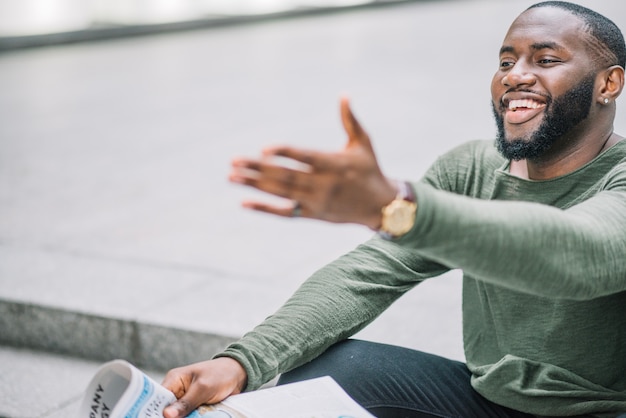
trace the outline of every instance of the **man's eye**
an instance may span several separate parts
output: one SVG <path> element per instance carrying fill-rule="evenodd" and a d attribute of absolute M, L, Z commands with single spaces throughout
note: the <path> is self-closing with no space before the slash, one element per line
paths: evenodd
<path fill-rule="evenodd" d="M 505 68 L 512 67 L 514 64 L 514 62 L 509 60 L 504 60 L 500 62 L 500 68 Z"/>
<path fill-rule="evenodd" d="M 544 65 L 554 64 L 560 62 L 560 60 L 551 58 L 550 58 L 539 59 L 538 63 Z"/>

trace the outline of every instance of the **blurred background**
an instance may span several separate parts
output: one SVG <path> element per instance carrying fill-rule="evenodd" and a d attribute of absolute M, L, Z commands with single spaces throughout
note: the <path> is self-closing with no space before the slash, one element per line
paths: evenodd
<path fill-rule="evenodd" d="M 395 3 L 399 0 L 179 0 L 0 0 L 0 37 L 4 37 L 4 46 L 23 46 L 71 40 L 136 33 L 142 33 L 203 26 L 211 24 L 271 17 L 336 10 L 342 8 L 376 4 Z"/>
<path fill-rule="evenodd" d="M 0 0 L 0 371 L 1 417 L 50 416 L 48 398 L 76 399 L 94 370 L 56 359 L 57 369 L 43 353 L 100 361 L 122 357 L 144 367 L 161 369 L 210 356 L 272 313 L 311 273 L 370 237 L 372 232 L 359 227 L 271 217 L 241 209 L 241 199 L 266 197 L 227 182 L 230 159 L 242 155 L 257 155 L 264 146 L 281 143 L 328 150 L 341 149 L 345 140 L 338 113 L 339 97 L 350 96 L 354 111 L 371 136 L 383 171 L 392 178 L 418 179 L 438 155 L 466 140 L 494 138 L 495 127 L 490 110 L 490 80 L 498 65 L 498 50 L 511 21 L 534 1 L 522 0 L 355 1 L 251 0 Z M 453 271 L 417 286 L 357 336 L 411 347 L 463 360 L 460 271 Z M 622 0 L 579 0 L 626 29 L 626 3 Z M 20 415 L 20 388 L 33 386 L 33 378 L 41 389 L 41 414 Z M 621 96 L 614 130 L 626 135 L 626 107 Z M 49 365 L 53 379 L 41 382 L 41 374 Z M 73 370 L 63 381 L 62 371 Z"/>

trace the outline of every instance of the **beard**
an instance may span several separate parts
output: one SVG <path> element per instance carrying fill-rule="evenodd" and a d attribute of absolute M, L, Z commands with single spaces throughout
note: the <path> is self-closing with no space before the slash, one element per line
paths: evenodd
<path fill-rule="evenodd" d="M 537 159 L 552 147 L 554 143 L 567 134 L 588 116 L 592 104 L 595 80 L 595 74 L 589 74 L 580 83 L 562 95 L 553 100 L 549 97 L 546 104 L 544 116 L 540 126 L 526 138 L 507 138 L 504 127 L 504 119 L 502 115 L 496 108 L 492 100 L 492 108 L 498 131 L 496 141 L 497 149 L 504 158 L 517 161 L 525 159 L 532 160 Z"/>

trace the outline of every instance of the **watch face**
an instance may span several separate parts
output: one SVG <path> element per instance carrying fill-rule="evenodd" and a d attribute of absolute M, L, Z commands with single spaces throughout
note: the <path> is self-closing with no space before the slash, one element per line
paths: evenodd
<path fill-rule="evenodd" d="M 416 204 L 405 200 L 398 199 L 393 201 L 383 209 L 382 230 L 394 236 L 399 236 L 405 234 L 413 227 L 415 220 Z"/>

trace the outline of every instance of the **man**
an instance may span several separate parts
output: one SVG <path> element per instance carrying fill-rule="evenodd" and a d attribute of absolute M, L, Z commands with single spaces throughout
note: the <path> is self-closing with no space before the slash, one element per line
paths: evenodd
<path fill-rule="evenodd" d="M 527 9 L 512 23 L 500 51 L 500 64 L 491 85 L 493 110 L 499 131 L 495 148 L 492 141 L 473 142 L 458 147 L 436 161 L 419 183 L 398 183 L 386 178 L 379 168 L 367 134 L 355 119 L 346 100 L 341 103 L 342 120 L 348 136 L 347 146 L 339 153 L 325 153 L 285 147 L 268 148 L 261 159 L 235 159 L 230 180 L 297 202 L 294 206 L 282 207 L 255 201 L 244 202 L 245 207 L 282 216 L 300 216 L 334 222 L 357 222 L 380 232 L 373 239 L 315 273 L 277 313 L 211 360 L 170 371 L 163 382 L 180 400 L 164 411 L 167 418 L 182 417 L 201 403 L 212 403 L 244 390 L 253 390 L 282 372 L 281 383 L 330 374 L 356 400 L 378 417 L 459 417 L 616 416 L 626 410 L 626 140 L 612 131 L 617 99 L 623 89 L 626 48 L 622 34 L 611 21 L 587 9 L 565 2 L 544 2 Z M 377 317 L 390 304 L 421 281 L 456 267 L 463 270 L 463 315 L 466 364 L 399 347 L 347 339 Z M 300 170 L 273 164 L 272 156 L 290 157 L 308 168 Z"/>

